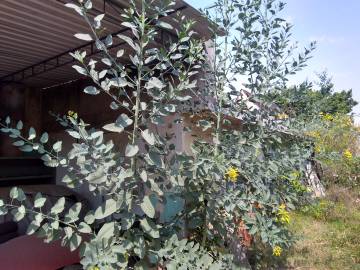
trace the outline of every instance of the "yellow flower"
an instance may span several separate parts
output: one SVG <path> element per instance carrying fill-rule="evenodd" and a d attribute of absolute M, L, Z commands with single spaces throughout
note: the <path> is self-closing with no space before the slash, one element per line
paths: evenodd
<path fill-rule="evenodd" d="M 305 135 L 310 137 L 318 139 L 319 137 L 320 139 L 320 135 L 321 136 L 319 131 L 308 131 L 310 132 L 306 132 Z"/>
<path fill-rule="evenodd" d="M 281 114 L 277 114 L 276 117 L 277 119 L 282 120 L 288 119 L 290 117 L 285 113 L 279 113 Z"/>
<path fill-rule="evenodd" d="M 343 157 L 348 160 L 352 160 L 353 156 L 350 150 L 348 150 L 348 149 L 343 152 Z"/>
<path fill-rule="evenodd" d="M 314 149 L 315 153 L 320 153 L 321 151 L 321 147 L 317 145 L 317 147 L 316 145 Z"/>
<path fill-rule="evenodd" d="M 351 127 L 353 124 L 353 122 L 351 118 L 349 117 L 345 120 L 345 124 L 347 127 Z"/>
<path fill-rule="evenodd" d="M 226 174 L 226 176 L 230 181 L 235 183 L 236 182 L 239 175 L 239 172 L 237 168 L 236 168 L 233 167 L 229 168 Z"/>
<path fill-rule="evenodd" d="M 281 256 L 282 250 L 283 249 L 279 246 L 275 246 L 273 249 L 273 255 L 277 257 Z"/>
<path fill-rule="evenodd" d="M 78 114 L 70 110 L 68 111 L 68 115 L 67 116 L 69 120 L 71 118 L 75 120 L 78 118 Z"/>
<path fill-rule="evenodd" d="M 291 173 L 290 176 L 295 179 L 299 179 L 301 175 L 299 171 L 295 171 Z"/>
<path fill-rule="evenodd" d="M 277 214 L 277 221 L 278 221 L 283 224 L 289 224 L 290 222 L 290 215 L 288 211 L 287 212 L 285 204 L 281 204 L 279 207 Z"/>
<path fill-rule="evenodd" d="M 97 266 L 93 266 L 88 269 L 90 270 L 99 270 L 101 269 Z"/>
<path fill-rule="evenodd" d="M 333 121 L 334 119 L 334 117 L 330 114 L 326 113 L 328 114 L 323 114 L 322 117 L 323 120 L 328 121 Z"/>

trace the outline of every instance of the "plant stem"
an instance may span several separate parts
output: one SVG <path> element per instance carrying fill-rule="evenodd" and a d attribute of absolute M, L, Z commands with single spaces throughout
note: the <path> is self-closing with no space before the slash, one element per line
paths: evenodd
<path fill-rule="evenodd" d="M 136 142 L 137 136 L 139 123 L 138 122 L 139 118 L 140 106 L 141 96 L 140 98 L 141 92 L 142 75 L 143 69 L 143 56 L 144 38 L 143 40 L 145 33 L 145 5 L 144 0 L 142 0 L 142 5 L 141 26 L 141 30 L 139 42 L 140 44 L 139 61 L 137 73 L 136 92 L 135 112 L 134 117 L 134 124 L 132 134 L 132 144 L 133 146 Z M 131 160 L 131 168 L 134 174 L 135 174 L 136 168 L 136 154 Z"/>
<path fill-rule="evenodd" d="M 215 158 L 219 153 L 220 139 L 222 128 L 221 122 L 222 121 L 223 96 L 225 89 L 225 85 L 227 80 L 226 75 L 227 77 L 227 69 L 228 47 L 229 25 L 225 25 L 226 33 L 224 43 L 224 52 L 223 59 L 220 59 L 219 66 L 220 66 L 222 60 L 223 64 L 223 69 L 219 76 L 220 77 L 219 84 L 215 83 L 218 106 L 216 125 L 215 136 L 216 139 L 215 144 Z M 203 247 L 206 243 L 207 239 L 207 226 L 208 221 L 207 204 L 206 197 L 205 195 L 208 187 L 204 184 L 203 195 L 204 193 L 204 220 L 202 242 Z M 216 55 L 217 35 L 215 31 L 214 45 L 215 47 L 214 72 L 215 78 L 215 82 L 217 82 L 218 76 L 217 70 Z M 228 22 L 229 20 L 228 11 L 222 14 L 224 21 Z M 225 10 L 229 11 L 228 0 L 224 0 L 224 4 Z"/>
<path fill-rule="evenodd" d="M 218 97 L 219 107 L 217 115 L 216 134 L 216 139 L 215 156 L 217 156 L 219 151 L 220 139 L 222 128 L 221 121 L 222 123 L 222 115 L 223 99 L 223 95 L 225 90 L 225 86 L 227 79 L 227 71 L 228 49 L 228 45 L 229 29 L 229 25 L 225 26 L 226 31 L 224 45 L 224 53 L 222 61 L 223 61 L 223 70 L 221 75 L 219 75 L 223 77 L 220 80 L 219 86 Z M 225 16 L 224 21 L 228 22 L 229 21 L 228 14 L 230 13 L 226 12 L 223 14 L 224 18 Z M 228 4 L 228 0 L 224 0 L 224 6 L 227 11 L 229 8 Z"/>

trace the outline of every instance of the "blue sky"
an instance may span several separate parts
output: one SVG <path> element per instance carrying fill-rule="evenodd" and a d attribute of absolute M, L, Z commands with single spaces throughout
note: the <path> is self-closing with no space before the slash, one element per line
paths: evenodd
<path fill-rule="evenodd" d="M 287 5 L 281 16 L 294 24 L 293 33 L 293 39 L 299 41 L 299 45 L 303 46 L 314 40 L 318 42 L 316 51 L 314 52 L 313 57 L 308 63 L 308 67 L 290 80 L 295 83 L 308 79 L 316 78 L 315 72 L 319 72 L 326 69 L 333 78 L 336 90 L 348 89 L 352 88 L 356 100 L 360 102 L 360 4 L 360 0 L 285 0 Z M 197 8 L 209 6 L 213 0 L 187 0 L 187 2 Z M 360 105 L 355 108 L 355 113 L 360 115 Z M 358 117 L 356 122 L 360 123 L 360 117 Z"/>

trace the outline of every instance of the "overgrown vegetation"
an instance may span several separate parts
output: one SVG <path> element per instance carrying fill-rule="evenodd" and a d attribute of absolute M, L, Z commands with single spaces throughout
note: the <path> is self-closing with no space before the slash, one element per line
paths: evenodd
<path fill-rule="evenodd" d="M 353 99 L 352 90 L 348 90 L 336 91 L 336 90 L 331 78 L 326 71 L 318 74 L 318 81 L 312 82 L 307 81 L 297 86 L 290 87 L 283 91 L 282 95 L 275 94 L 270 96 L 272 100 L 284 109 L 284 110 L 287 115 L 309 121 L 314 117 L 318 117 L 320 113 L 331 115 L 341 114 L 342 115 L 350 114 L 358 102 Z"/>
<path fill-rule="evenodd" d="M 351 90 L 338 92 L 335 92 L 334 85 L 325 71 L 319 75 L 318 89 L 313 89 L 312 84 L 307 82 L 300 85 L 301 86 L 286 89 L 282 96 L 277 93 L 268 95 L 272 100 L 286 112 L 285 115 L 298 125 L 299 129 L 303 130 L 304 135 L 312 139 L 314 145 L 315 159 L 320 165 L 318 172 L 322 178 L 322 182 L 328 186 L 339 184 L 347 186 L 355 186 L 360 184 L 360 145 L 359 141 L 360 135 L 360 129 L 354 124 L 354 120 L 351 113 L 353 108 L 357 103 L 353 98 Z"/>
<path fill-rule="evenodd" d="M 354 125 L 352 117 L 348 115 L 338 114 L 333 115 L 329 114 L 320 114 L 317 122 L 321 122 L 315 126 L 317 126 L 316 130 L 308 131 L 307 134 L 314 139 L 316 157 L 322 166 L 322 176 L 323 182 L 329 186 L 335 185 L 354 186 L 358 186 L 360 183 L 360 146 L 359 144 L 360 132 L 359 128 Z"/>
<path fill-rule="evenodd" d="M 76 141 L 69 153 L 62 152 L 62 141 L 50 145 L 48 133 L 38 134 L 33 128 L 24 133 L 22 121 L 15 122 L 8 118 L 1 124 L 1 130 L 16 140 L 13 144 L 25 152 L 36 151 L 48 166 L 65 168 L 68 173 L 62 181 L 69 187 L 74 188 L 85 185 L 92 193 L 103 196 L 103 204 L 82 216 L 80 202 L 65 210 L 63 197 L 47 212 L 41 211 L 46 199 L 38 194 L 32 208 L 25 208 L 23 203 L 27 196 L 18 188 L 11 189 L 11 202 L 0 201 L 0 214 L 7 214 L 9 210 L 17 222 L 27 215 L 33 220 L 28 229 L 29 234 L 35 233 L 49 241 L 59 239 L 72 250 L 79 248 L 84 269 L 174 269 L 237 269 L 244 267 L 262 268 L 268 260 L 270 265 L 276 265 L 295 241 L 289 227 L 291 212 L 308 204 L 310 192 L 304 184 L 306 165 L 312 158 L 313 142 L 303 135 L 303 128 L 289 119 L 282 107 L 275 108 L 268 98 L 272 94 L 283 94 L 288 77 L 304 67 L 314 47 L 313 43 L 294 59 L 295 47 L 290 44 L 290 25 L 278 15 L 284 8 L 283 2 L 272 0 L 217 0 L 212 7 L 204 11 L 212 30 L 212 55 L 206 55 L 203 42 L 192 30 L 193 22 L 183 19 L 166 22 L 161 18 L 171 13 L 175 3 L 171 1 L 152 2 L 143 0 L 138 5 L 131 1 L 129 9 L 124 11 L 122 26 L 128 28 L 129 35 L 121 34 L 100 39 L 102 14 L 93 18 L 88 14 L 92 7 L 91 1 L 81 1 L 77 4 L 67 4 L 89 23 L 91 34 L 79 33 L 74 36 L 82 40 L 94 41 L 99 51 L 103 52 L 102 64 L 86 56 L 86 52 L 76 52 L 72 55 L 80 64 L 73 67 L 94 82 L 83 90 L 90 95 L 106 94 L 112 98 L 111 109 L 119 112 L 119 117 L 112 123 L 106 123 L 103 129 L 116 133 L 127 133 L 128 141 L 124 151 L 119 151 L 112 141 L 106 141 L 103 131 L 93 129 L 74 112 L 55 118 Z M 170 124 L 179 126 L 194 138 L 189 151 L 175 151 L 174 135 L 160 133 L 156 127 Z M 169 44 L 160 45 L 155 41 L 161 30 L 176 32 L 176 38 Z M 161 210 L 170 207 L 174 201 L 180 202 L 179 210 L 166 218 Z M 114 51 L 110 49 L 116 37 L 127 45 L 127 50 Z M 184 116 L 193 121 L 193 125 L 185 125 Z M 246 83 L 237 82 L 245 77 Z M 126 54 L 130 61 L 126 63 Z"/>
<path fill-rule="evenodd" d="M 296 123 L 313 142 L 314 152 L 314 159 L 317 164 L 317 172 L 327 189 L 325 198 L 320 199 L 292 213 L 291 217 L 293 221 L 290 225 L 290 230 L 298 240 L 285 256 L 279 260 L 275 267 L 289 269 L 360 269 L 360 239 L 358 234 L 360 221 L 359 187 L 360 171 L 360 130 L 355 124 L 351 114 L 353 107 L 358 103 L 353 99 L 351 90 L 338 92 L 334 92 L 334 86 L 326 72 L 319 74 L 319 88 L 315 90 L 312 84 L 306 82 L 297 87 L 289 88 L 281 95 L 269 95 L 286 112 L 286 116 Z M 265 258 L 261 261 L 265 264 L 265 269 L 275 266 Z"/>
<path fill-rule="evenodd" d="M 291 231 L 300 238 L 295 245 L 290 251 L 287 260 L 286 265 L 291 269 L 349 269 L 353 270 L 360 269 L 360 238 L 359 234 L 360 214 L 360 192 L 359 188 L 353 189 L 334 186 L 327 193 L 327 197 L 320 200 L 312 206 L 306 207 L 300 211 L 292 215 L 293 221 L 290 227 Z"/>

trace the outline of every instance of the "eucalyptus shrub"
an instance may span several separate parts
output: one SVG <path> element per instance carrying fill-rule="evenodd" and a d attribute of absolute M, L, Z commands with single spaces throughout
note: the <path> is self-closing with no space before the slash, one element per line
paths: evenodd
<path fill-rule="evenodd" d="M 307 190 L 302 183 L 306 161 L 312 153 L 309 143 L 299 136 L 283 113 L 266 100 L 266 93 L 281 90 L 289 75 L 294 73 L 304 66 L 313 45 L 295 59 L 291 59 L 294 48 L 289 46 L 290 26 L 277 15 L 285 5 L 275 0 L 219 0 L 209 9 L 203 11 L 208 18 L 213 37 L 211 48 L 215 55 L 206 56 L 203 43 L 192 30 L 193 23 L 180 16 L 175 28 L 161 19 L 173 11 L 174 1 L 143 1 L 138 5 L 130 0 L 130 6 L 122 15 L 122 26 L 128 28 L 131 36 L 123 34 L 101 38 L 103 15 L 89 16 L 92 5 L 91 0 L 66 5 L 75 10 L 89 25 L 91 33 L 79 33 L 74 36 L 82 40 L 94 41 L 103 56 L 100 63 L 86 56 L 86 52 L 80 50 L 71 55 L 80 63 L 74 67 L 79 73 L 90 78 L 93 83 L 85 88 L 84 92 L 91 95 L 105 94 L 112 98 L 110 108 L 119 112 L 119 117 L 112 123 L 107 123 L 102 129 L 116 133 L 127 133 L 128 143 L 123 151 L 119 151 L 112 141 L 106 141 L 102 130 L 92 129 L 75 111 L 55 118 L 76 141 L 68 153 L 63 153 L 61 140 L 50 145 L 48 133 L 39 134 L 32 128 L 25 134 L 22 122 L 13 123 L 9 117 L 1 125 L 1 130 L 16 140 L 13 144 L 25 152 L 39 152 L 46 166 L 66 168 L 67 173 L 63 180 L 68 187 L 76 188 L 85 184 L 92 193 L 103 196 L 103 203 L 82 216 L 80 202 L 65 210 L 65 199 L 61 198 L 49 211 L 42 210 L 46 200 L 41 194 L 37 195 L 32 209 L 26 208 L 23 203 L 26 199 L 24 192 L 17 188 L 12 188 L 10 202 L 0 201 L 0 214 L 10 211 L 18 222 L 27 214 L 32 220 L 27 233 L 44 237 L 47 242 L 59 239 L 72 250 L 79 249 L 84 269 L 148 269 L 155 266 L 161 269 L 238 269 L 244 262 L 244 253 L 261 243 L 271 250 L 274 256 L 280 256 L 283 249 L 289 246 L 292 240 L 286 226 L 290 222 L 289 211 L 306 201 Z M 167 123 L 168 116 L 172 116 L 174 124 L 182 123 L 184 114 L 189 115 L 203 132 L 191 146 L 192 153 L 176 152 L 172 135 L 159 133 L 155 127 Z M 166 220 L 160 209 L 168 206 L 172 200 L 181 200 L 183 208 Z M 161 29 L 176 32 L 176 39 L 167 44 L 158 45 L 156 39 Z M 112 46 L 118 38 L 130 49 L 114 52 Z M 184 127 L 184 132 L 192 133 L 192 127 Z M 127 66 L 124 60 L 127 53 L 130 62 Z M 211 140 L 203 140 L 210 131 Z M 238 81 L 247 80 L 243 85 Z"/>
<path fill-rule="evenodd" d="M 202 60 L 202 44 L 191 37 L 195 34 L 191 29 L 194 22 L 184 20 L 176 32 L 176 41 L 161 46 L 155 41 L 161 29 L 172 30 L 172 26 L 160 19 L 173 11 L 174 1 L 162 1 L 160 5 L 156 5 L 151 1 L 142 1 L 139 9 L 131 0 L 130 7 L 121 15 L 123 20 L 122 26 L 128 28 L 132 36 L 121 34 L 100 39 L 102 15 L 91 18 L 88 14 L 92 7 L 91 1 L 80 1 L 78 5 L 66 4 L 80 14 L 89 25 L 92 34 L 80 33 L 74 35 L 79 39 L 89 41 L 94 40 L 97 48 L 103 53 L 102 65 L 93 59 L 87 59 L 85 51 L 78 51 L 71 55 L 80 63 L 74 67 L 79 73 L 92 79 L 93 83 L 84 89 L 85 93 L 92 95 L 103 93 L 111 97 L 110 108 L 120 113 L 115 122 L 106 124 L 103 129 L 116 133 L 127 132 L 129 141 L 123 153 L 118 151 L 112 141 L 105 141 L 103 131 L 90 128 L 76 113 L 72 112 L 65 116 L 56 118 L 70 136 L 78 141 L 67 154 L 62 152 L 62 141 L 49 146 L 47 133 L 38 136 L 32 127 L 26 136 L 22 130 L 22 122 L 13 127 L 9 117 L 2 125 L 2 131 L 17 139 L 14 145 L 24 152 L 34 151 L 39 153 L 47 166 L 65 168 L 68 172 L 63 181 L 67 186 L 74 188 L 86 184 L 91 192 L 102 195 L 104 202 L 99 207 L 88 212 L 83 219 L 79 221 L 79 216 L 82 206 L 78 203 L 66 211 L 63 220 L 59 216 L 64 210 L 65 199 L 61 198 L 47 214 L 41 211 L 45 199 L 39 194 L 32 209 L 25 209 L 22 203 L 26 198 L 21 190 L 14 188 L 10 194 L 12 203 L 1 202 L 1 213 L 5 214 L 9 208 L 18 222 L 27 214 L 34 219 L 28 230 L 29 234 L 36 233 L 50 241 L 60 238 L 73 251 L 81 245 L 80 253 L 83 258 L 81 262 L 85 269 L 116 269 L 130 267 L 147 268 L 160 262 L 160 256 L 167 248 L 167 244 L 179 246 L 178 252 L 183 252 L 182 243 L 173 238 L 180 230 L 178 216 L 169 221 L 160 221 L 160 214 L 156 209 L 156 204 L 166 204 L 167 194 L 176 195 L 178 187 L 183 185 L 181 179 L 177 177 L 180 164 L 179 158 L 170 158 L 174 153 L 175 146 L 168 137 L 153 132 L 151 126 L 165 124 L 164 118 L 176 112 L 179 103 L 188 101 L 191 97 L 186 93 L 196 85 L 194 78 L 198 71 Z M 115 38 L 125 42 L 132 52 L 127 55 L 131 62 L 128 66 L 124 64 L 124 49 L 113 53 L 110 48 Z"/>
<path fill-rule="evenodd" d="M 190 205 L 197 206 L 199 210 L 195 214 L 202 216 L 197 219 L 199 223 L 203 222 L 200 242 L 210 250 L 221 248 L 226 250 L 234 239 L 251 249 L 259 245 L 268 247 L 276 258 L 293 242 L 285 224 L 289 223 L 289 211 L 295 209 L 297 205 L 307 202 L 308 189 L 303 185 L 306 164 L 311 157 L 312 151 L 311 144 L 281 110 L 268 101 L 269 94 L 275 92 L 280 93 L 284 90 L 288 77 L 304 67 L 315 46 L 314 42 L 294 59 L 293 55 L 297 47 L 290 44 L 290 34 L 291 26 L 279 16 L 285 5 L 279 1 L 243 1 L 219 0 L 203 12 L 214 24 L 211 49 L 216 53 L 206 62 L 206 86 L 198 97 L 200 100 L 207 96 L 213 97 L 214 101 L 208 109 L 210 115 L 207 121 L 201 120 L 198 125 L 212 130 L 213 146 L 203 143 L 201 137 L 193 146 L 195 162 L 194 175 L 187 186 L 193 195 Z M 245 262 L 238 252 L 244 253 L 244 249 L 231 249 L 236 256 L 235 260 L 239 263 Z M 240 118 L 240 125 L 236 124 Z"/>

